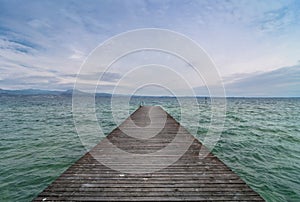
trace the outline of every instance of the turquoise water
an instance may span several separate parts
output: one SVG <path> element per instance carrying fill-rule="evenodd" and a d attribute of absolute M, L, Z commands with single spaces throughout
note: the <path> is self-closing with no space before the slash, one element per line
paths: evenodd
<path fill-rule="evenodd" d="M 294 98 L 232 98 L 227 100 L 227 109 L 225 126 L 219 141 L 212 151 L 238 174 L 267 201 L 300 201 L 300 115 L 300 99 Z M 81 143 L 75 128 L 72 116 L 72 98 L 65 96 L 0 96 L 0 201 L 30 201 L 69 166 L 85 153 L 86 149 Z M 105 134 L 109 133 L 116 125 L 113 120 L 110 108 L 110 98 L 96 98 L 96 112 L 99 123 Z M 142 99 L 147 104 L 159 104 L 175 118 L 180 121 L 180 109 L 177 100 L 172 98 L 136 98 L 131 101 L 130 111 L 135 110 Z M 198 99 L 200 112 L 199 119 L 200 127 L 196 136 L 202 141 L 207 131 L 210 121 L 210 104 L 205 102 L 204 99 Z M 89 136 L 89 148 L 96 144 L 101 139 L 99 135 Z M 186 98 L 186 107 L 191 119 L 195 118 L 194 111 L 188 111 L 189 98 Z M 181 122 L 189 129 L 193 129 L 194 125 L 189 125 L 189 120 Z M 89 120 L 83 119 L 83 124 L 89 125 Z M 126 118 L 127 114 L 121 114 L 120 118 Z"/>

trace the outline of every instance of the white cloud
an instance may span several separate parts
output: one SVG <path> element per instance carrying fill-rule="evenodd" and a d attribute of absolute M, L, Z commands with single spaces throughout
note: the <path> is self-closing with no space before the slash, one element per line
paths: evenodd
<path fill-rule="evenodd" d="M 4 2 L 0 9 L 0 58 L 1 88 L 10 88 L 19 87 L 11 82 L 5 83 L 4 81 L 22 74 L 28 76 L 45 76 L 44 80 L 50 83 L 54 81 L 69 85 L 75 80 L 63 75 L 76 74 L 84 58 L 100 43 L 116 34 L 133 29 L 148 27 L 166 28 L 183 33 L 199 43 L 212 57 L 224 77 L 231 77 L 235 82 L 243 73 L 266 72 L 285 66 L 291 66 L 299 60 L 300 50 L 300 16 L 299 12 L 300 6 L 298 2 L 293 0 L 275 1 L 258 1 L 254 0 L 236 1 L 224 1 L 220 0 L 212 1 L 133 1 L 70 1 L 58 2 L 54 1 L 28 2 L 21 7 L 15 2 Z M 32 82 L 27 86 L 38 88 L 42 81 L 35 79 L 36 83 Z M 122 67 L 122 71 L 117 73 L 123 72 L 127 68 Z M 54 88 L 49 83 L 49 88 Z M 25 79 L 23 86 L 26 87 Z"/>
<path fill-rule="evenodd" d="M 226 84 L 226 91 L 228 96 L 232 96 L 236 95 L 243 96 L 298 96 L 300 95 L 300 65 L 285 67 L 275 70 L 267 72 L 245 75 L 242 78 L 230 83 Z"/>

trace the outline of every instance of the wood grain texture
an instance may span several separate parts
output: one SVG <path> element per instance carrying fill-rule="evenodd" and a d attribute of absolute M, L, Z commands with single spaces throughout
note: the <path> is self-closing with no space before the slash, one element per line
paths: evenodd
<path fill-rule="evenodd" d="M 74 201 L 118 201 L 122 200 L 141 201 L 177 201 L 181 200 L 188 201 L 265 201 L 241 179 L 241 178 L 228 168 L 225 164 L 212 154 L 210 153 L 204 158 L 199 158 L 199 149 L 208 150 L 176 121 L 160 107 L 156 106 L 143 106 L 138 109 L 117 128 L 114 130 L 104 139 L 69 168 L 42 192 L 38 195 L 34 201 L 61 201 L 65 200 Z M 131 154 L 146 155 L 144 159 L 137 161 L 132 156 L 120 155 L 110 148 L 112 144 L 118 148 Z M 186 151 L 182 154 L 176 162 L 170 165 L 163 165 L 171 158 L 179 154 L 179 150 L 186 145 L 189 140 L 191 143 Z M 156 152 L 170 145 L 171 142 L 173 145 L 168 151 L 162 154 Z M 159 132 L 149 138 L 149 134 L 155 133 L 159 128 Z M 101 162 L 109 162 L 109 165 L 113 165 L 114 170 L 107 164 Z M 157 170 L 154 172 L 146 172 L 150 169 Z M 125 168 L 127 172 L 121 172 Z M 141 128 L 136 129 L 135 125 Z M 160 128 L 164 122 L 163 128 Z"/>

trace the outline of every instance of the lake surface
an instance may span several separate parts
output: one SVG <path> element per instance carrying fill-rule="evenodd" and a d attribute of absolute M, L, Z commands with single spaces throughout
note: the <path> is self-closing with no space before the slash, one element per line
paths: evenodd
<path fill-rule="evenodd" d="M 85 137 L 87 145 L 83 146 L 75 127 L 72 112 L 72 98 L 68 96 L 10 96 L 0 95 L 0 201 L 30 201 L 82 155 L 101 140 L 101 134 L 91 134 Z M 217 156 L 243 179 L 267 201 L 300 201 L 300 98 L 228 98 L 227 103 L 227 108 L 224 128 L 219 140 L 212 151 Z M 141 98 L 133 98 L 130 102 L 130 112 L 134 111 L 139 105 L 141 101 L 148 105 L 160 105 L 176 119 L 182 123 L 189 131 L 198 131 L 192 134 L 203 142 L 211 120 L 211 103 L 203 98 L 199 98 L 197 106 L 201 114 L 196 114 L 188 97 L 184 99 L 184 112 L 190 116 L 182 120 L 179 102 L 174 98 L 159 98 L 143 97 Z M 110 103 L 109 97 L 96 98 L 95 107 L 99 125 L 105 135 L 117 126 L 113 118 Z M 115 108 L 119 122 L 128 117 L 122 110 L 122 103 Z M 88 118 L 82 117 L 81 124 L 88 127 L 90 123 Z M 196 116 L 199 127 L 191 124 Z"/>

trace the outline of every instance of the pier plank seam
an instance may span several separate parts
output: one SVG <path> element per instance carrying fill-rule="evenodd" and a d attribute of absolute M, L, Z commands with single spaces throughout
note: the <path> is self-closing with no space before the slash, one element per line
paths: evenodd
<path fill-rule="evenodd" d="M 152 173 L 138 173 L 148 168 L 161 168 L 159 164 L 148 163 L 146 158 L 143 165 L 139 166 L 138 162 L 132 169 L 133 173 L 125 173 L 112 169 L 95 159 L 95 155 L 103 155 L 101 152 L 96 153 L 109 145 L 103 140 L 71 166 L 35 198 L 34 201 L 60 201 L 64 200 L 75 201 L 117 201 L 121 200 L 142 201 L 178 201 L 182 200 L 187 201 L 265 201 L 262 197 L 248 186 L 244 181 L 220 160 L 210 152 L 205 158 L 199 158 L 199 149 L 207 149 L 172 117 L 160 107 L 156 106 L 143 106 L 139 108 L 118 127 L 109 134 L 106 139 L 119 148 L 130 153 L 145 154 L 155 154 L 156 151 L 165 147 L 173 140 L 178 131 L 180 131 L 178 145 L 178 149 L 183 143 L 183 141 L 192 139 L 192 143 L 184 154 L 173 164 Z M 127 131 L 135 133 L 135 129 L 132 126 L 130 120 L 140 127 L 146 126 L 152 121 L 153 128 L 146 128 L 140 135 L 146 135 L 160 125 L 161 119 L 166 117 L 166 122 L 163 129 L 156 135 L 148 139 L 141 139 L 132 137 L 124 133 L 120 128 L 126 128 Z M 169 155 L 157 156 L 163 160 L 178 153 L 175 148 Z M 104 155 L 106 157 L 113 161 L 119 158 L 110 153 Z M 115 166 L 122 168 L 128 166 L 125 162 L 121 164 L 117 161 Z M 145 169 L 145 161 L 148 165 Z"/>

